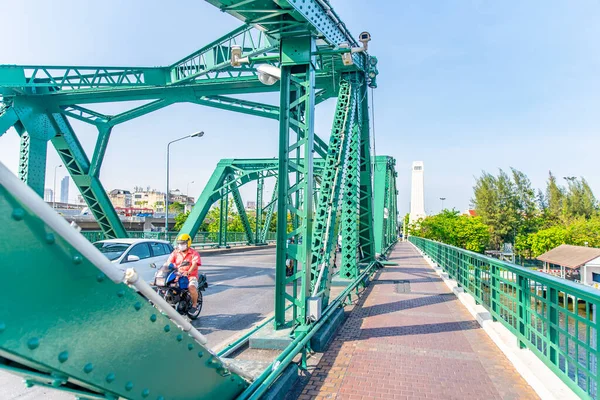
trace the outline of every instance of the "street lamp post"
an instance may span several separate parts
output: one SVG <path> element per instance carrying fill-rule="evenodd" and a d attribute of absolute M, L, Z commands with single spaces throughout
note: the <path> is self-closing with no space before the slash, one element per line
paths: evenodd
<path fill-rule="evenodd" d="M 62 166 L 64 165 L 60 164 L 54 167 L 54 175 L 53 194 L 52 196 L 53 200 L 53 209 L 55 209 L 56 201 L 56 176 L 57 168 L 64 167 Z"/>
<path fill-rule="evenodd" d="M 186 198 L 189 198 L 189 185 L 195 183 L 195 181 L 190 181 L 192 182 L 188 182 L 187 185 L 186 194 Z"/>
<path fill-rule="evenodd" d="M 171 144 L 188 138 L 198 137 L 202 137 L 204 134 L 203 130 L 189 135 L 187 135 L 178 139 L 172 141 L 167 144 L 166 157 L 166 182 L 165 205 L 165 240 L 168 240 L 168 222 L 169 214 L 168 210 L 169 204 L 169 152 Z"/>
<path fill-rule="evenodd" d="M 446 200 L 446 197 L 440 197 L 442 207 L 441 209 L 443 213 L 444 207 L 444 200 Z"/>
<path fill-rule="evenodd" d="M 189 185 L 195 183 L 195 181 L 190 181 L 192 182 L 188 182 L 186 190 L 186 202 L 185 206 L 184 211 L 187 211 L 187 207 L 190 202 L 189 199 Z"/>

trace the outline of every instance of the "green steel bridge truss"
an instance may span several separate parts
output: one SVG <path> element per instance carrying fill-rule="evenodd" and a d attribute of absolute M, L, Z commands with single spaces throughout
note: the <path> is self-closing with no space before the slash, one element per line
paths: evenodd
<path fill-rule="evenodd" d="M 182 101 L 272 119 L 279 120 L 279 152 L 275 159 L 221 160 L 180 232 L 195 235 L 211 206 L 220 201 L 222 234 L 226 234 L 229 199 L 233 201 L 240 215 L 248 243 L 264 244 L 270 223 L 277 212 L 275 328 L 293 328 L 298 341 L 304 344 L 317 324 L 307 316 L 307 298 L 321 296 L 324 313 L 329 316 L 329 290 L 334 272 L 350 283 L 361 278 L 396 240 L 397 209 L 396 204 L 395 162 L 391 157 L 371 155 L 367 89 L 377 87 L 377 59 L 366 52 L 349 53 L 348 47 L 360 47 L 326 0 L 207 0 L 212 4 L 245 24 L 167 67 L 0 66 L 0 136 L 13 126 L 21 139 L 19 176 L 38 196 L 43 196 L 48 141 L 52 143 L 107 238 L 128 236 L 99 179 L 107 144 L 117 125 Z M 50 345 L 41 357 L 16 342 L 0 346 L 1 355 L 31 368 L 30 382 L 66 388 L 67 381 L 103 394 L 95 399 L 120 395 L 130 398 L 147 398 L 156 379 L 139 375 L 135 393 L 129 389 L 133 381 L 122 382 L 126 393 L 109 385 L 127 372 L 143 366 L 124 362 L 121 372 L 107 372 L 104 376 L 83 372 L 63 368 L 65 355 L 50 353 L 60 346 L 58 337 L 46 337 L 43 331 L 53 323 L 47 317 L 21 329 L 39 331 L 33 340 Z M 2 220 L 35 237 L 41 256 L 65 264 L 62 277 L 72 284 L 73 275 L 66 265 L 75 262 L 78 250 L 61 238 L 61 254 L 46 250 L 53 233 L 8 191 L 2 188 Z M 219 360 L 210 358 L 205 364 L 230 381 L 228 385 L 217 379 L 195 393 L 164 393 L 165 398 L 206 398 L 212 396 L 231 398 L 245 390 L 256 390 L 256 381 L 248 389 L 246 381 L 226 369 Z M 331 97 L 338 97 L 334 120 L 328 144 L 314 132 L 315 106 Z M 93 154 L 88 157 L 71 125 L 70 118 L 96 126 L 98 134 Z M 249 181 L 257 181 L 257 213 L 254 227 L 250 224 L 239 189 Z M 101 114 L 89 105 L 142 99 L 149 102 L 116 115 Z M 258 80 L 257 65 L 267 63 L 280 68 L 281 79 L 269 87 Z M 236 94 L 280 92 L 278 106 L 240 99 Z M 81 294 L 90 289 L 89 301 L 99 301 L 110 294 L 99 291 L 97 282 L 76 291 Z M 263 190 L 266 179 L 276 180 L 273 196 L 263 209 Z M 232 48 L 238 45 L 249 64 L 233 66 Z M 94 275 L 94 265 L 82 256 L 76 261 L 87 266 L 84 275 Z M 12 317 L 1 315 L 0 334 L 4 334 L 8 322 Z M 284 274 L 287 260 L 293 260 L 294 269 L 291 277 Z M 341 259 L 335 265 L 338 237 L 342 237 Z M 129 307 L 123 300 L 106 313 Z M 117 295 L 122 298 L 118 283 L 107 283 Z M 114 341 L 129 333 L 115 329 Z M 352 59 L 352 64 L 342 63 L 342 52 Z M 83 344 L 84 353 L 96 354 Z M 128 357 L 116 352 L 114 360 Z M 139 351 L 152 350 L 138 344 Z M 134 295 L 125 290 L 127 300 Z M 186 347 L 197 349 L 191 341 Z M 9 257 L 17 254 L 4 250 Z"/>

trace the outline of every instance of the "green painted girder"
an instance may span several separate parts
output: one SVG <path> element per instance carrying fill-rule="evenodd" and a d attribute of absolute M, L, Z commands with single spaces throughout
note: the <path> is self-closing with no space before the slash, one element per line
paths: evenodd
<path fill-rule="evenodd" d="M 242 223 L 246 235 L 247 243 L 254 243 L 254 237 L 244 205 L 238 186 L 234 184 L 235 185 L 230 185 L 231 191 L 232 196 Z"/>
<path fill-rule="evenodd" d="M 51 141 L 57 151 L 70 175 L 100 227 L 107 238 L 127 238 L 127 233 L 97 175 L 92 175 L 91 173 L 97 174 L 103 156 L 94 158 L 94 165 L 91 164 L 83 148 L 79 142 L 68 120 L 61 113 L 49 114 L 48 119 L 56 134 Z M 104 152 L 107 144 L 100 144 L 95 150 Z M 110 130 L 99 135 L 105 135 L 101 140 L 107 140 Z"/>
<path fill-rule="evenodd" d="M 47 140 L 35 135 L 31 135 L 27 132 L 23 132 L 20 139 L 20 151 L 18 175 L 20 179 L 32 188 L 40 197 L 44 197 L 47 150 Z M 56 193 L 53 193 L 55 199 Z"/>
<path fill-rule="evenodd" d="M 360 123 L 360 142 L 359 146 L 360 168 L 359 180 L 360 184 L 360 192 L 359 211 L 360 215 L 359 224 L 359 244 L 363 254 L 362 261 L 367 263 L 375 260 L 376 253 L 375 246 L 374 219 L 374 207 L 373 180 L 374 172 L 371 157 L 371 138 L 369 117 L 368 89 L 365 81 L 360 87 L 359 98 L 361 100 L 359 106 L 359 112 L 361 116 L 357 119 Z"/>
<path fill-rule="evenodd" d="M 267 211 L 260 237 L 261 237 L 261 243 L 266 241 L 267 236 L 277 202 L 278 184 L 278 179 L 277 179 L 274 186 L 272 195 L 270 203 L 267 207 Z"/>
<path fill-rule="evenodd" d="M 234 189 L 237 190 L 243 185 L 262 176 L 266 178 L 268 177 L 275 176 L 278 169 L 278 159 L 225 159 L 220 161 L 203 190 L 180 232 L 189 234 L 194 237 L 212 205 L 223 196 L 224 190 L 229 195 Z M 314 161 L 316 171 L 322 170 L 325 161 L 316 158 Z M 267 228 L 274 213 L 270 211 L 267 215 L 265 223 Z M 267 237 L 265 233 L 262 237 Z"/>
<path fill-rule="evenodd" d="M 240 46 L 244 57 L 249 57 L 278 54 L 278 41 L 268 35 L 263 31 L 248 25 L 243 25 L 173 64 L 169 67 L 170 83 L 179 84 L 200 79 L 215 79 L 223 75 L 234 76 L 256 75 L 255 69 L 246 67 L 236 68 L 231 67 L 231 48 L 235 45 Z"/>
<path fill-rule="evenodd" d="M 254 243 L 259 244 L 263 243 L 261 236 L 262 225 L 263 209 L 263 196 L 264 178 L 260 173 L 257 182 L 257 192 L 255 212 L 255 232 Z"/>
<path fill-rule="evenodd" d="M 21 179 L 26 182 L 42 197 L 45 178 L 47 140 L 51 141 L 68 171 L 102 230 L 107 238 L 127 237 L 127 234 L 107 195 L 98 178 L 97 174 L 102 158 L 102 154 L 97 154 L 92 164 L 87 157 L 69 122 L 61 112 L 51 113 L 41 112 L 39 104 L 26 102 L 19 98 L 15 102 L 14 109 L 18 116 L 22 125 L 26 131 L 22 132 L 21 160 L 19 170 Z M 101 140 L 95 149 L 99 153 L 104 153 L 110 130 L 100 131 Z M 35 151 L 35 156 L 30 155 Z"/>
<path fill-rule="evenodd" d="M 358 47 L 357 41 L 354 39 L 327 0 L 206 0 L 211 4 L 226 12 L 247 24 L 255 26 L 270 36 L 277 39 L 308 35 L 321 39 L 332 47 L 336 47 L 343 43 L 348 43 L 354 47 Z M 363 69 L 364 55 L 353 54 L 355 66 L 347 70 Z"/>
<path fill-rule="evenodd" d="M 356 121 L 352 127 L 352 135 L 349 145 L 347 166 L 345 170 L 341 228 L 342 242 L 342 256 L 339 275 L 345 279 L 354 280 L 359 274 L 358 264 L 360 259 L 358 250 L 360 245 L 360 211 L 359 207 L 360 195 L 360 150 L 361 126 L 360 121 Z M 357 115 L 360 119 L 362 108 L 360 101 L 357 101 Z"/>
<path fill-rule="evenodd" d="M 18 122 L 18 117 L 14 110 L 7 105 L 0 103 L 0 137 L 9 129 Z"/>
<path fill-rule="evenodd" d="M 35 295 L 23 297 L 21 285 L 7 285 L 0 296 L 0 369 L 19 374 L 30 384 L 47 384 L 53 388 L 67 390 L 79 398 L 130 399 L 234 399 L 248 385 L 241 377 L 232 372 L 207 348 L 196 341 L 134 290 L 119 281 L 123 279 L 111 263 L 18 179 L 0 163 L 0 243 L 1 273 L 6 277 L 19 265 L 19 275 Z M 106 271 L 115 269 L 113 275 L 102 273 L 101 267 Z"/>
<path fill-rule="evenodd" d="M 395 166 L 395 161 L 392 157 L 386 156 L 376 156 L 374 168 L 374 218 L 375 250 L 380 255 L 390 244 L 396 240 L 395 236 L 392 237 L 391 231 L 395 226 L 396 222 L 388 222 L 392 219 L 397 220 L 397 208 L 396 204 L 397 192 L 395 188 L 395 181 L 396 177 Z"/>
<path fill-rule="evenodd" d="M 194 101 L 194 102 L 198 104 L 221 109 L 231 111 L 272 119 L 279 119 L 279 107 L 267 104 L 245 100 L 222 96 L 201 96 L 200 98 Z"/>
<path fill-rule="evenodd" d="M 306 300 L 310 295 L 311 267 L 312 254 L 311 250 L 313 229 L 313 190 L 314 172 L 313 165 L 314 151 L 315 85 L 314 52 L 316 46 L 314 37 L 282 39 L 281 44 L 282 54 L 289 58 L 281 67 L 280 94 L 278 196 L 277 242 L 275 284 L 275 313 L 274 322 L 276 330 L 297 323 L 302 331 L 311 322 L 307 319 Z M 286 276 L 286 260 L 294 261 L 295 272 L 291 277 Z M 287 301 L 292 304 L 292 319 L 286 315 Z M 288 233 L 288 212 L 293 224 L 293 230 Z M 287 293 L 287 284 L 292 285 L 292 294 Z M 293 55 L 302 55 L 295 59 Z M 289 238 L 293 243 L 287 244 Z"/>
<path fill-rule="evenodd" d="M 313 228 L 313 235 L 311 269 L 311 290 L 315 291 L 315 286 L 319 285 L 317 289 L 318 293 L 323 292 L 327 287 L 332 251 L 337 251 L 333 245 L 334 239 L 334 233 L 340 200 L 340 194 L 346 160 L 347 146 L 350 140 L 351 128 L 354 121 L 354 114 L 355 100 L 352 86 L 349 80 L 341 80 L 340 85 L 334 119 L 328 147 L 328 152 L 325 162 L 325 168 L 322 175 L 318 201 Z"/>
<path fill-rule="evenodd" d="M 0 94 L 7 96 L 50 93 L 60 91 L 79 91 L 89 89 L 162 86 L 175 85 L 201 80 L 212 80 L 225 76 L 230 78 L 248 76 L 256 78 L 255 68 L 234 68 L 230 66 L 231 45 L 241 45 L 244 56 L 278 54 L 277 41 L 251 26 L 242 26 L 167 67 L 118 67 L 96 66 L 52 66 L 18 65 L 0 65 Z"/>

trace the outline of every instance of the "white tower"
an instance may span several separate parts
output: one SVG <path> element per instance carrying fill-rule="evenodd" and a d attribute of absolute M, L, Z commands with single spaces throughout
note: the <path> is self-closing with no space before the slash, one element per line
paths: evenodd
<path fill-rule="evenodd" d="M 412 178 L 411 193 L 410 214 L 409 221 L 412 223 L 417 220 L 426 216 L 424 204 L 424 163 L 421 161 L 415 161 L 412 165 Z"/>

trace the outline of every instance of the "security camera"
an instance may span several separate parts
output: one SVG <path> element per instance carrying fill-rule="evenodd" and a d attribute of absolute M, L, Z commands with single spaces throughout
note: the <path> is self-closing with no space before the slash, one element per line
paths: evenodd
<path fill-rule="evenodd" d="M 368 46 L 368 42 L 371 40 L 371 36 L 369 32 L 363 31 L 359 36 L 359 40 L 363 45 L 364 49 L 367 50 Z"/>
<path fill-rule="evenodd" d="M 237 67 L 241 65 L 240 61 L 242 53 L 242 51 L 241 46 L 237 45 L 232 45 L 231 48 L 231 56 L 230 60 L 231 66 L 236 67 Z"/>

